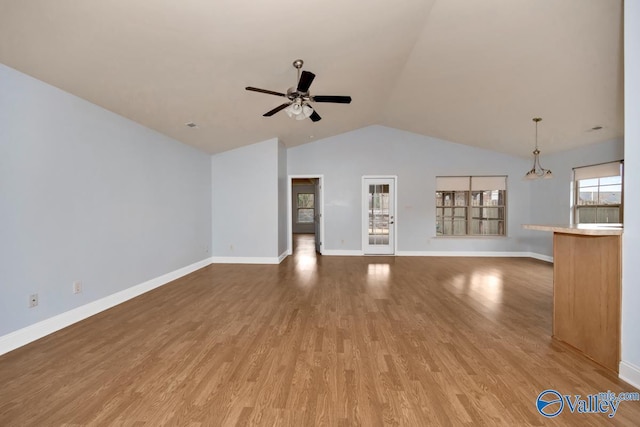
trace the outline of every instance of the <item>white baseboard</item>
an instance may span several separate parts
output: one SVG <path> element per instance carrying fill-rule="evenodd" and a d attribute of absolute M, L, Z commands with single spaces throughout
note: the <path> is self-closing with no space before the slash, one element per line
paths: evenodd
<path fill-rule="evenodd" d="M 551 263 L 555 262 L 553 256 L 550 256 L 536 253 L 532 252 L 529 252 L 529 257 Z"/>
<path fill-rule="evenodd" d="M 509 251 L 396 251 L 395 256 L 408 256 L 453 257 L 529 257 L 553 263 L 553 257 L 548 256 L 531 252 Z M 321 255 L 334 256 L 363 256 L 365 255 L 362 250 L 340 250 L 324 249 Z M 386 255 L 390 257 L 395 255 Z"/>
<path fill-rule="evenodd" d="M 553 262 L 553 257 L 530 252 L 512 251 L 397 251 L 395 256 L 422 256 L 445 257 L 529 257 L 549 262 Z"/>
<path fill-rule="evenodd" d="M 233 257 L 217 256 L 212 258 L 212 263 L 217 264 L 279 264 L 281 261 L 280 257 Z"/>
<path fill-rule="evenodd" d="M 423 256 L 446 257 L 523 257 L 529 255 L 523 255 L 526 253 L 520 252 L 512 252 L 490 251 L 397 251 L 396 256 Z"/>
<path fill-rule="evenodd" d="M 635 388 L 640 389 L 640 367 L 634 365 L 628 362 L 621 361 L 619 365 L 619 378 L 624 381 L 635 387 Z"/>
<path fill-rule="evenodd" d="M 281 263 L 287 256 L 291 254 L 289 250 L 287 249 L 277 257 L 242 257 L 220 256 L 215 256 L 211 258 L 211 263 L 216 264 L 267 264 L 276 265 Z"/>
<path fill-rule="evenodd" d="M 0 355 L 4 354 L 73 324 L 106 310 L 193 272 L 210 264 L 212 259 L 209 258 L 171 272 L 100 299 L 52 317 L 0 337 Z"/>
<path fill-rule="evenodd" d="M 362 250 L 337 250 L 325 249 L 322 251 L 322 255 L 329 256 L 362 256 L 364 255 Z"/>

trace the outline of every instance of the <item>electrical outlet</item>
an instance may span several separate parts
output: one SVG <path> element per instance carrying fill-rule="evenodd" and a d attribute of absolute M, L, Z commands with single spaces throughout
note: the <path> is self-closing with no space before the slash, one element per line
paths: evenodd
<path fill-rule="evenodd" d="M 74 294 L 78 294 L 82 292 L 82 282 L 80 281 L 74 281 L 73 284 L 73 292 Z"/>
<path fill-rule="evenodd" d="M 38 304 L 38 295 L 36 292 L 35 294 L 31 294 L 29 297 L 29 308 L 33 308 L 37 306 Z"/>

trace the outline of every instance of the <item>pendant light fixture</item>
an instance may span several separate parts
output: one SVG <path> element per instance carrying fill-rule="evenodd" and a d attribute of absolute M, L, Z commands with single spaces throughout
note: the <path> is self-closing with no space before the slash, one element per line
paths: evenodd
<path fill-rule="evenodd" d="M 543 119 L 538 117 L 537 117 L 532 119 L 535 123 L 535 149 L 533 152 L 534 157 L 532 169 L 526 173 L 524 178 L 528 180 L 533 180 L 541 178 L 544 179 L 549 179 L 553 177 L 551 170 L 543 168 L 542 167 L 539 159 L 540 151 L 538 148 L 538 123 Z"/>

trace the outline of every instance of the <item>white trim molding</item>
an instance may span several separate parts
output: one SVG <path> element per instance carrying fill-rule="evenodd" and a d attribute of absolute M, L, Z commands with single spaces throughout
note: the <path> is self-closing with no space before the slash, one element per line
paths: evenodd
<path fill-rule="evenodd" d="M 283 260 L 286 255 L 286 253 L 277 257 L 232 257 L 218 256 L 212 257 L 212 263 L 217 264 L 270 264 L 277 265 Z"/>
<path fill-rule="evenodd" d="M 212 259 L 208 258 L 126 289 L 116 293 L 81 306 L 31 325 L 0 337 L 0 355 L 4 354 L 37 340 L 64 328 L 136 297 L 207 266 L 211 264 Z"/>
<path fill-rule="evenodd" d="M 362 250 L 339 250 L 325 249 L 322 254 L 324 256 L 362 256 L 364 255 Z"/>
<path fill-rule="evenodd" d="M 621 361 L 619 365 L 619 378 L 624 381 L 635 387 L 635 388 L 640 389 L 640 367 L 634 365 L 628 362 Z"/>
<path fill-rule="evenodd" d="M 553 256 L 550 256 L 536 253 L 532 252 L 529 252 L 529 256 L 532 258 L 551 263 L 555 262 Z"/>
<path fill-rule="evenodd" d="M 553 257 L 548 257 L 548 256 L 530 252 L 512 251 L 397 251 L 396 256 L 421 256 L 444 257 L 529 257 L 549 262 L 553 262 Z"/>
<path fill-rule="evenodd" d="M 403 256 L 426 257 L 509 257 L 532 258 L 548 262 L 553 263 L 553 257 L 530 252 L 514 251 L 398 251 L 394 254 L 380 255 L 378 256 Z M 365 255 L 362 250 L 351 250 L 325 249 L 322 255 L 331 256 L 377 256 L 375 255 Z"/>

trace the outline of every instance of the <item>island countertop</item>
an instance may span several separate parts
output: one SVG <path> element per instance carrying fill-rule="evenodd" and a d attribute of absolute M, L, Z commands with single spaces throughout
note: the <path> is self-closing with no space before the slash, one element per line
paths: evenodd
<path fill-rule="evenodd" d="M 623 228 L 621 224 L 588 224 L 566 225 L 548 225 L 528 224 L 524 224 L 523 227 L 525 229 L 541 231 L 549 231 L 559 233 L 593 236 L 603 236 L 622 235 L 623 232 Z"/>
<path fill-rule="evenodd" d="M 623 229 L 621 224 L 542 225 L 526 224 L 525 229 L 553 232 L 553 338 L 568 344 L 611 371 L 619 372 L 620 352 L 621 261 L 622 257 L 621 244 Z"/>

